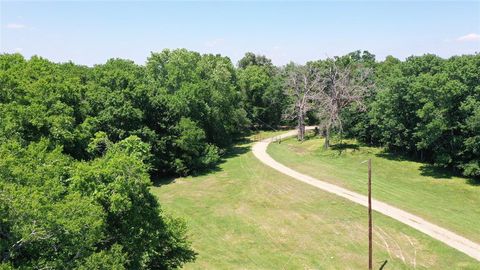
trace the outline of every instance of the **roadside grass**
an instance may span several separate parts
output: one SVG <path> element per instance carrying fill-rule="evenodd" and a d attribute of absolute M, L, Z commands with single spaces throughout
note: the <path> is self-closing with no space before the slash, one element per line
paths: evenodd
<path fill-rule="evenodd" d="M 293 138 L 286 139 L 280 144 L 271 144 L 267 151 L 275 160 L 298 171 L 319 179 L 336 184 L 360 193 L 367 194 L 367 165 L 361 162 L 372 158 L 372 191 L 373 197 L 420 216 L 431 222 L 449 229 L 476 242 L 480 242 L 480 186 L 471 180 L 455 176 L 444 170 L 439 170 L 430 165 L 407 160 L 399 156 L 387 153 L 380 148 L 361 146 L 355 141 L 347 140 L 333 145 L 330 150 L 323 150 L 323 139 L 317 137 L 300 142 Z"/>
<path fill-rule="evenodd" d="M 367 210 L 362 207 L 285 176 L 259 162 L 249 150 L 252 143 L 245 142 L 237 144 L 217 170 L 200 176 L 172 179 L 165 184 L 152 187 L 152 192 L 158 197 L 163 209 L 168 213 L 185 219 L 189 229 L 189 238 L 199 255 L 197 261 L 186 265 L 184 269 L 365 269 L 368 264 Z M 480 269 L 476 261 L 465 255 L 429 237 L 387 217 L 374 213 L 374 262 L 377 270 L 384 260 L 388 260 L 385 269 Z M 258 136 L 265 137 L 265 133 Z"/>

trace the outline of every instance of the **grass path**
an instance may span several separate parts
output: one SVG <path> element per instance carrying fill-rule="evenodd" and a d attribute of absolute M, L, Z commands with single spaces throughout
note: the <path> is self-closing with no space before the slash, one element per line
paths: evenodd
<path fill-rule="evenodd" d="M 214 172 L 200 176 L 180 178 L 169 184 L 152 187 L 152 192 L 157 195 L 162 206 L 165 211 L 184 218 L 188 225 L 193 246 L 200 255 L 196 262 L 186 265 L 184 269 L 364 269 L 368 259 L 367 226 L 366 212 L 364 208 L 300 182 L 294 181 L 290 178 L 260 163 L 250 151 L 251 143 L 242 143 L 231 150 L 228 158 Z M 389 260 L 385 269 L 480 269 L 479 265 L 471 258 L 451 248 L 388 217 L 374 213 L 375 224 L 374 261 L 377 268 L 385 260 Z"/>

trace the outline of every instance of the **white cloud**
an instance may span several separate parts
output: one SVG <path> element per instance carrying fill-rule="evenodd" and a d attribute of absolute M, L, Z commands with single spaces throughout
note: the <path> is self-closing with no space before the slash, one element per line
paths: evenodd
<path fill-rule="evenodd" d="M 21 53 L 23 50 L 23 48 L 14 48 L 14 52 Z"/>
<path fill-rule="evenodd" d="M 22 24 L 14 23 L 10 23 L 6 25 L 6 28 L 11 29 L 21 29 L 26 28 L 26 25 Z"/>
<path fill-rule="evenodd" d="M 222 38 L 219 38 L 205 42 L 205 46 L 211 48 L 219 46 L 225 43 L 225 40 Z"/>
<path fill-rule="evenodd" d="M 471 34 L 468 34 L 464 36 L 462 36 L 456 39 L 456 40 L 461 42 L 476 41 L 480 41 L 480 34 L 473 33 L 469 33 Z"/>

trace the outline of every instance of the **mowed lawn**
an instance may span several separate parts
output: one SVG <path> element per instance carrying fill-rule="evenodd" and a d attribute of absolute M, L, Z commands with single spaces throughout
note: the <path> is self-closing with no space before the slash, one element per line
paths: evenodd
<path fill-rule="evenodd" d="M 195 249 L 199 254 L 197 261 L 186 265 L 184 269 L 366 269 L 368 264 L 367 210 L 362 207 L 285 176 L 261 164 L 250 151 L 251 143 L 237 144 L 217 170 L 201 176 L 174 179 L 174 181 L 160 186 L 152 187 L 152 192 L 157 195 L 164 211 L 185 219 L 189 228 L 189 235 Z M 480 264 L 469 257 L 427 236 L 389 218 L 374 214 L 374 263 L 377 269 L 385 259 L 389 261 L 384 269 L 480 269 Z M 264 137 L 256 135 L 257 139 Z"/>
<path fill-rule="evenodd" d="M 300 142 L 292 138 L 270 145 L 267 151 L 277 161 L 296 170 L 309 175 L 341 186 L 363 194 L 367 194 L 367 164 L 361 162 L 372 158 L 372 189 L 373 197 L 418 215 L 434 223 L 449 229 L 480 244 L 480 185 L 473 180 L 452 176 L 445 171 L 437 170 L 430 165 L 406 160 L 393 155 L 386 154 L 379 148 L 359 146 L 353 141 L 344 141 L 344 144 L 351 144 L 346 148 L 340 149 L 323 150 L 323 139 L 317 137 Z"/>

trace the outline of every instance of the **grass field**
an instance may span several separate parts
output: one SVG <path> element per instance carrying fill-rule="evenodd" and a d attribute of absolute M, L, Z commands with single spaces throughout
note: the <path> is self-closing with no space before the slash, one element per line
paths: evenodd
<path fill-rule="evenodd" d="M 280 144 L 271 144 L 268 149 L 269 154 L 277 161 L 308 175 L 366 194 L 367 188 L 367 165 L 361 162 L 371 157 L 373 166 L 372 179 L 373 197 L 423 217 L 432 222 L 445 227 L 479 243 L 480 241 L 480 185 L 471 180 L 454 176 L 444 171 L 440 171 L 427 164 L 406 160 L 396 156 L 387 154 L 378 148 L 359 146 L 353 141 L 345 141 L 344 146 L 339 149 L 322 150 L 323 140 L 319 138 L 309 139 L 302 143 L 291 137 Z"/>
<path fill-rule="evenodd" d="M 365 269 L 367 265 L 367 222 L 366 209 L 283 175 L 261 164 L 250 151 L 250 143 L 240 143 L 230 151 L 224 163 L 220 164 L 216 171 L 200 176 L 175 179 L 169 183 L 153 187 L 152 192 L 157 195 L 165 211 L 184 218 L 188 224 L 190 237 L 199 256 L 196 262 L 186 265 L 185 269 Z M 374 213 L 374 261 L 377 269 L 384 260 L 388 260 L 385 269 L 480 269 L 476 261 L 449 247 L 393 220 Z M 257 140 L 266 136 L 257 134 Z"/>

